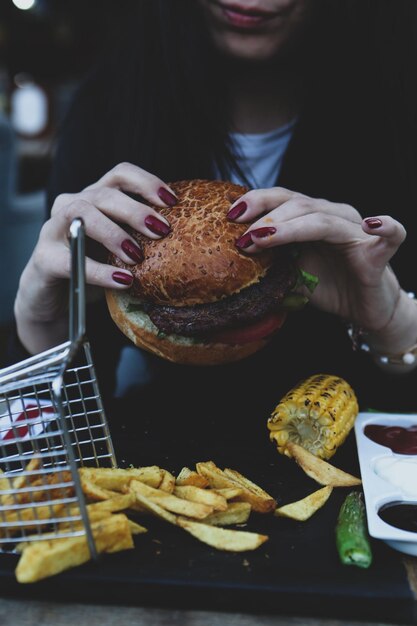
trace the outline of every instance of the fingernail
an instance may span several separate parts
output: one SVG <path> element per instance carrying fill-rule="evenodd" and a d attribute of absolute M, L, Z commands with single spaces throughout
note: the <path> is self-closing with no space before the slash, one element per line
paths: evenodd
<path fill-rule="evenodd" d="M 250 233 L 246 233 L 236 240 L 235 243 L 236 247 L 240 249 L 245 249 L 252 245 L 251 233 L 249 232 Z"/>
<path fill-rule="evenodd" d="M 161 200 L 167 205 L 170 206 L 174 206 L 178 201 L 176 197 L 170 192 L 165 188 L 161 187 L 158 191 L 158 195 Z"/>
<path fill-rule="evenodd" d="M 250 231 L 250 234 L 259 238 L 262 238 L 270 236 L 274 234 L 275 234 L 277 229 L 274 227 L 263 227 Z"/>
<path fill-rule="evenodd" d="M 365 218 L 364 222 L 365 221 L 369 228 L 374 229 L 378 228 L 382 226 L 382 220 L 378 218 L 375 218 L 371 217 L 369 218 Z"/>
<path fill-rule="evenodd" d="M 145 219 L 145 225 L 155 234 L 161 236 L 165 236 L 169 234 L 171 230 L 170 226 L 165 223 L 152 215 L 148 215 Z"/>
<path fill-rule="evenodd" d="M 240 217 L 246 211 L 247 207 L 247 206 L 246 202 L 242 201 L 230 210 L 227 214 L 227 219 L 230 220 L 234 220 Z"/>
<path fill-rule="evenodd" d="M 121 247 L 124 252 L 128 256 L 134 261 L 138 263 L 142 262 L 144 258 L 143 254 L 140 248 L 135 243 L 130 240 L 124 240 L 121 245 Z"/>
<path fill-rule="evenodd" d="M 117 283 L 130 286 L 132 284 L 133 280 L 133 276 L 129 274 L 119 271 L 115 271 L 112 275 L 113 280 Z"/>

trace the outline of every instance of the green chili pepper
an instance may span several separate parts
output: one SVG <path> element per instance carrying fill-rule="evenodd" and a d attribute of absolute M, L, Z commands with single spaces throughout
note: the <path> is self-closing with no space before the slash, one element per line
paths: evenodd
<path fill-rule="evenodd" d="M 350 565 L 355 565 L 362 568 L 368 568 L 372 562 L 372 555 L 366 520 L 366 512 L 364 503 L 362 493 L 357 491 L 353 491 L 349 493 L 341 506 L 336 527 L 336 544 L 340 559 L 343 564 Z"/>

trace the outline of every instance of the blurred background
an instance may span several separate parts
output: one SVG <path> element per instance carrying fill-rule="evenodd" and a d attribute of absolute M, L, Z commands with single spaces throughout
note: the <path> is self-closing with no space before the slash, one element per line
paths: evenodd
<path fill-rule="evenodd" d="M 45 215 L 45 194 L 56 134 L 77 86 L 117 27 L 117 18 L 126 0 L 121 3 L 115 0 L 0 0 L 0 264 L 1 272 L 0 303 L 0 355 L 1 357 L 12 320 L 13 302 L 20 274 L 34 246 Z"/>

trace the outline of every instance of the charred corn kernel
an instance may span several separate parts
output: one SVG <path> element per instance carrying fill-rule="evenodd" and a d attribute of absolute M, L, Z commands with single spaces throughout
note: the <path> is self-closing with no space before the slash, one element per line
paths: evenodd
<path fill-rule="evenodd" d="M 288 441 L 292 441 L 302 446 L 320 458 L 329 459 L 344 441 L 352 428 L 359 410 L 356 396 L 350 385 L 343 379 L 336 376 L 324 374 L 316 374 L 298 384 L 285 395 L 273 411 L 268 421 L 268 427 L 271 440 L 276 441 L 279 453 L 286 454 L 285 446 Z"/>
<path fill-rule="evenodd" d="M 330 417 L 324 416 L 318 417 L 318 419 L 321 426 L 328 426 L 332 424 L 332 420 Z"/>

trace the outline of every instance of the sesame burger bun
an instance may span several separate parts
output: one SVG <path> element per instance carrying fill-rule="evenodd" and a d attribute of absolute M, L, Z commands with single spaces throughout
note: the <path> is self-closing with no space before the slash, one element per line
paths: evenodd
<path fill-rule="evenodd" d="M 112 254 L 109 263 L 133 273 L 134 281 L 129 291 L 106 290 L 106 298 L 111 317 L 122 332 L 137 346 L 171 361 L 184 364 L 211 365 L 240 360 L 254 353 L 267 344 L 269 338 L 248 335 L 243 342 L 223 341 L 205 332 L 212 327 L 206 321 L 213 322 L 213 330 L 221 329 L 233 306 L 229 306 L 240 292 L 259 283 L 274 263 L 275 255 L 274 250 L 266 250 L 256 255 L 245 255 L 236 248 L 235 242 L 248 228 L 249 224 L 237 224 L 226 219 L 231 204 L 249 190 L 245 187 L 222 181 L 192 180 L 170 183 L 178 199 L 178 203 L 171 208 L 153 207 L 170 222 L 172 232 L 166 237 L 154 241 L 135 231 L 129 231 L 144 253 L 144 261 L 134 266 L 127 265 Z M 203 308 L 205 316 L 197 333 L 191 334 L 190 330 Z M 240 327 L 246 323 L 238 318 L 236 323 Z M 228 322 L 228 329 L 236 324 L 233 319 Z M 174 322 L 177 317 L 182 318 L 188 321 Z M 154 318 L 162 312 L 164 319 Z"/>

